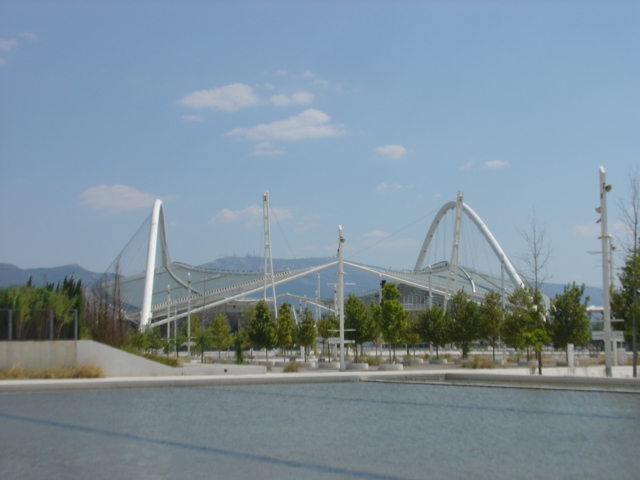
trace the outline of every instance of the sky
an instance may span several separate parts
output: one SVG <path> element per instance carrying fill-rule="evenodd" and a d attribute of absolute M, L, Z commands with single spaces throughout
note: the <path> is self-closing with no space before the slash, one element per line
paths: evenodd
<path fill-rule="evenodd" d="M 103 273 L 149 215 L 155 198 L 163 200 L 171 259 L 196 266 L 229 255 L 263 254 L 261 192 L 270 192 L 273 256 L 279 258 L 329 257 L 336 254 L 338 225 L 344 226 L 345 256 L 355 262 L 384 267 L 412 268 L 436 211 L 460 191 L 515 264 L 527 251 L 524 234 L 535 215 L 551 251 L 547 273 L 550 282 L 602 285 L 598 248 L 599 166 L 607 170 L 610 228 L 618 245 L 624 240 L 619 201 L 628 197 L 629 170 L 640 165 L 640 1 L 475 2 L 401 1 L 213 1 L 69 1 L 47 2 L 0 0 L 0 262 L 31 268 L 76 264 Z"/>

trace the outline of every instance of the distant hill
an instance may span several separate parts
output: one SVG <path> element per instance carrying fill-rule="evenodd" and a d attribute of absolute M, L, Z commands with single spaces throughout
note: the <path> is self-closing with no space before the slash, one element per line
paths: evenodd
<path fill-rule="evenodd" d="M 85 285 L 92 284 L 100 278 L 101 274 L 89 271 L 78 265 L 71 265 L 49 268 L 21 269 L 13 265 L 0 263 L 0 287 L 5 287 L 11 285 L 23 285 L 32 277 L 34 285 L 42 285 L 46 282 L 60 283 L 66 276 L 82 280 Z M 263 257 L 251 256 L 244 257 L 224 257 L 202 265 L 201 267 L 225 270 L 248 271 L 263 271 L 264 263 Z M 360 293 L 378 288 L 378 278 L 360 271 L 346 268 L 345 283 L 345 293 Z M 277 288 L 277 294 L 288 293 L 304 297 L 314 298 L 317 287 L 317 278 L 315 274 L 286 284 Z M 335 257 L 324 257 L 320 258 L 286 259 L 273 259 L 274 270 L 296 270 L 326 264 L 334 261 Z M 335 269 L 320 271 L 320 297 L 327 298 L 333 296 L 333 285 L 336 281 Z M 590 297 L 589 304 L 599 306 L 603 305 L 601 288 L 586 286 L 585 295 Z M 542 291 L 552 299 L 557 293 L 562 293 L 565 284 L 543 284 Z"/>
<path fill-rule="evenodd" d="M 65 277 L 72 277 L 77 280 L 81 280 L 84 285 L 92 284 L 100 278 L 101 274 L 89 271 L 78 265 L 70 265 L 48 268 L 21 269 L 13 265 L 4 263 L 0 263 L 0 287 L 5 287 L 13 285 L 25 285 L 31 277 L 34 285 L 39 286 L 49 283 L 55 283 L 62 282 Z"/>
<path fill-rule="evenodd" d="M 603 301 L 602 288 L 596 287 L 585 286 L 585 290 L 584 295 L 589 297 L 588 305 L 603 306 Z M 548 284 L 543 284 L 541 290 L 548 296 L 553 299 L 556 294 L 562 294 L 565 284 L 554 284 L 550 283 Z"/>

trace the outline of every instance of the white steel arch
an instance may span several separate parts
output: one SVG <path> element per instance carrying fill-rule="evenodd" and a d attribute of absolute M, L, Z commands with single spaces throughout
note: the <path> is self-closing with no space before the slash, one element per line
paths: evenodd
<path fill-rule="evenodd" d="M 463 211 L 476 226 L 482 234 L 492 249 L 498 260 L 502 262 L 509 277 L 516 286 L 523 287 L 524 283 L 518 274 L 508 258 L 490 231 L 478 215 L 466 204 L 462 202 L 462 207 Z M 439 210 L 434 219 L 426 236 L 413 272 L 417 272 L 422 269 L 426 253 L 440 221 L 448 211 L 456 208 L 458 202 L 452 201 L 447 203 Z"/>

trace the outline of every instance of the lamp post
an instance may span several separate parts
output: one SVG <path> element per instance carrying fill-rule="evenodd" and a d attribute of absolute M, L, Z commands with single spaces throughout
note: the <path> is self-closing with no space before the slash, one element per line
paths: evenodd
<path fill-rule="evenodd" d="M 602 165 L 599 169 L 599 174 L 600 180 L 599 184 L 600 198 L 600 206 L 595 210 L 602 215 L 600 219 L 601 225 L 602 265 L 603 283 L 603 299 L 604 307 L 603 311 L 605 352 L 605 373 L 607 377 L 612 377 L 611 338 L 610 272 L 611 250 L 611 236 L 608 231 L 607 218 L 607 193 L 613 188 L 606 183 L 606 172 Z"/>

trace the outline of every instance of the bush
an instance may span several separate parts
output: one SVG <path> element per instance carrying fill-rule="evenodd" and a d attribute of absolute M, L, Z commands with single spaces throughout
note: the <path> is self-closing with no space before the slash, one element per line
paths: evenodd
<path fill-rule="evenodd" d="M 299 371 L 299 364 L 295 361 L 288 363 L 283 369 L 284 374 L 285 373 L 294 373 Z"/>
<path fill-rule="evenodd" d="M 8 369 L 0 369 L 0 379 L 52 379 L 75 378 L 98 378 L 103 376 L 103 368 L 94 364 L 85 364 L 68 367 L 49 367 L 42 369 L 24 369 L 18 364 L 17 364 Z"/>

